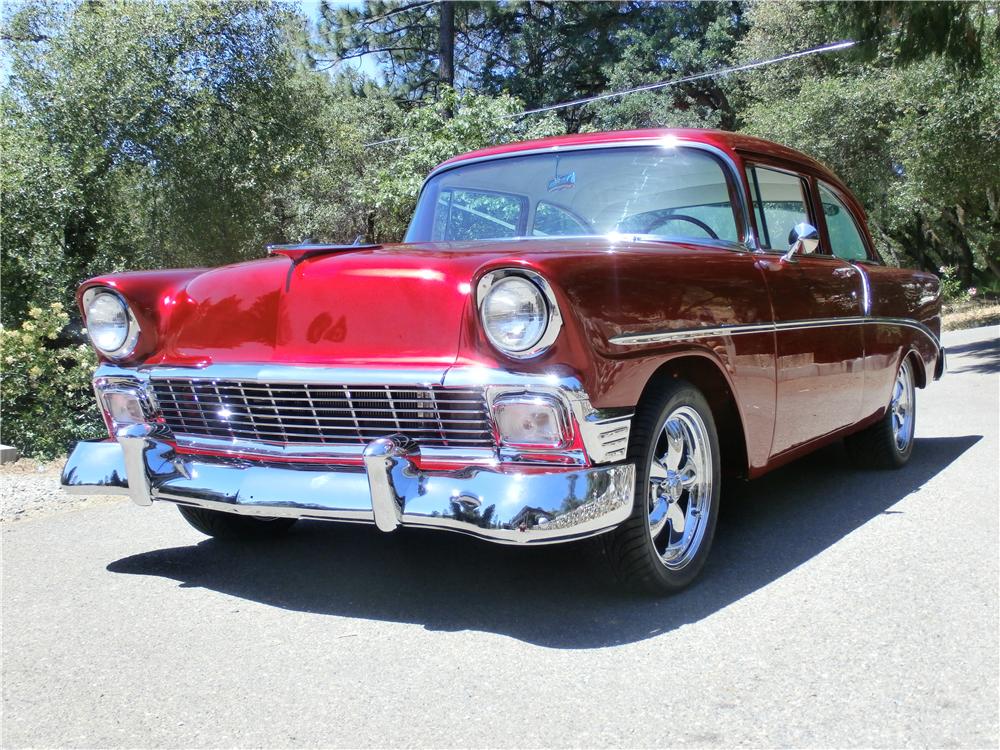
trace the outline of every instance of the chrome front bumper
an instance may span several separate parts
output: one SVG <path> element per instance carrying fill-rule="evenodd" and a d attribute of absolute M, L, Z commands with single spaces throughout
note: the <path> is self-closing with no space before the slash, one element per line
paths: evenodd
<path fill-rule="evenodd" d="M 255 461 L 177 453 L 154 425 L 132 425 L 119 431 L 117 440 L 81 442 L 75 447 L 63 471 L 62 486 L 70 492 L 82 494 L 127 494 L 140 506 L 157 500 L 239 514 L 370 523 L 387 532 L 399 526 L 446 529 L 470 534 L 492 541 L 511 544 L 555 543 L 591 536 L 616 527 L 630 515 L 634 490 L 634 465 L 615 464 L 592 467 L 517 467 L 507 464 L 469 467 L 453 471 L 422 471 L 414 463 L 415 451 L 404 442 L 390 437 L 374 440 L 364 451 L 362 466 Z"/>

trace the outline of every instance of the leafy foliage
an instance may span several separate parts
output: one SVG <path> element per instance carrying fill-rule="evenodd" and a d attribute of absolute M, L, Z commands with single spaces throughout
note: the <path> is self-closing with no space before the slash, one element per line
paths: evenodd
<path fill-rule="evenodd" d="M 972 285 L 977 274 L 988 274 L 1000 281 L 1000 186 L 994 166 L 1000 162 L 1000 90 L 1000 43 L 991 42 L 983 47 L 983 63 L 976 72 L 957 72 L 947 57 L 935 56 L 901 66 L 889 40 L 886 49 L 871 63 L 859 66 L 846 57 L 807 58 L 758 71 L 747 83 L 748 104 L 744 111 L 747 131 L 798 148 L 832 167 L 868 207 L 873 232 L 887 258 L 933 270 L 953 264 L 965 288 Z M 741 44 L 745 57 L 754 58 L 775 46 L 800 49 L 824 40 L 840 21 L 831 15 L 837 9 L 824 4 L 786 3 L 755 4 L 749 12 L 750 31 Z M 996 18 L 984 18 L 987 39 L 995 40 Z M 800 22 L 790 28 L 787 17 L 794 16 Z"/>
<path fill-rule="evenodd" d="M 262 0 L 250 3 L 130 4 L 84 3 L 74 7 L 30 5 L 14 13 L 7 25 L 11 44 L 10 88 L 2 98 L 4 229 L 3 274 L 9 291 L 4 300 L 3 320 L 8 323 L 22 316 L 32 289 L 47 289 L 50 296 L 95 272 L 194 261 L 216 263 L 259 252 L 261 238 L 282 238 L 281 216 L 268 205 L 276 189 L 292 177 L 295 165 L 312 147 L 312 114 L 308 104 L 308 79 L 303 80 L 287 40 L 288 13 Z"/>
<path fill-rule="evenodd" d="M 52 458 L 64 453 L 77 440 L 101 437 L 104 433 L 103 423 L 95 403 L 91 382 L 91 375 L 97 359 L 88 344 L 65 342 L 61 333 L 70 318 L 58 301 L 46 307 L 31 307 L 25 321 L 16 329 L 0 328 L 0 388 L 3 394 L 3 414 L 0 423 L 0 442 L 16 446 L 26 455 L 41 458 Z"/>

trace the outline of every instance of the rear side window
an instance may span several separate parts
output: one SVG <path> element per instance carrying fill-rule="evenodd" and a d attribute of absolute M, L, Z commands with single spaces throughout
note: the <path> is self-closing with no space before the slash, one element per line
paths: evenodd
<path fill-rule="evenodd" d="M 788 244 L 787 239 L 791 230 L 799 223 L 810 222 L 806 187 L 804 179 L 797 175 L 782 171 L 758 166 L 748 167 L 747 174 L 753 201 L 754 213 L 758 229 L 758 239 L 760 246 L 767 249 L 784 250 Z"/>
<path fill-rule="evenodd" d="M 819 189 L 820 199 L 827 226 L 832 253 L 837 257 L 847 260 L 866 260 L 868 257 L 866 245 L 851 211 L 830 188 L 820 182 Z"/>
<path fill-rule="evenodd" d="M 431 239 L 436 241 L 473 240 L 481 237 L 504 238 L 518 236 L 525 211 L 524 201 L 517 196 L 502 193 L 453 188 L 445 188 L 440 191 L 437 202 Z"/>

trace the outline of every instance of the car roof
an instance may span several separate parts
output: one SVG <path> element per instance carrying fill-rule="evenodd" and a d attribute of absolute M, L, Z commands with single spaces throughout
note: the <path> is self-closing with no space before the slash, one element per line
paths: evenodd
<path fill-rule="evenodd" d="M 833 172 L 820 162 L 794 149 L 759 138 L 729 131 L 706 129 L 671 129 L 658 128 L 573 134 L 506 144 L 484 148 L 456 156 L 440 164 L 435 170 L 447 165 L 454 165 L 464 161 L 503 155 L 513 155 L 519 152 L 586 146 L 591 145 L 596 147 L 605 144 L 620 144 L 634 141 L 638 142 L 668 138 L 673 138 L 681 142 L 701 143 L 713 146 L 731 154 L 740 152 L 762 154 L 767 156 L 808 166 L 839 186 L 843 185 Z"/>

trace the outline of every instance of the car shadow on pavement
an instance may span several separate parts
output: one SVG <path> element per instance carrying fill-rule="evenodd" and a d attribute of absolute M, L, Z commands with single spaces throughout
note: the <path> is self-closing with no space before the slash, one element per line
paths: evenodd
<path fill-rule="evenodd" d="M 266 543 L 225 543 L 209 539 L 194 545 L 143 552 L 109 564 L 110 572 L 161 577 L 290 610 L 357 618 L 359 632 L 367 619 L 419 624 L 436 631 L 476 630 L 501 634 L 544 647 L 570 649 L 597 648 L 643 640 L 702 619 L 792 571 L 922 486 L 977 442 L 981 436 L 918 438 L 909 466 L 898 472 L 864 472 L 853 469 L 840 442 L 751 483 L 737 483 L 725 492 L 713 553 L 698 582 L 679 594 L 661 600 L 621 593 L 609 576 L 595 541 L 535 548 L 497 546 L 455 534 L 410 529 L 384 535 L 371 527 L 313 522 L 299 523 L 284 540 Z M 858 578 L 842 585 L 864 586 L 864 564 L 852 567 Z"/>
<path fill-rule="evenodd" d="M 947 356 L 950 361 L 954 361 L 957 366 L 953 367 L 949 366 L 949 371 L 953 373 L 969 373 L 988 374 L 1000 371 L 1000 340 L 995 338 L 988 340 L 977 341 L 961 345 L 948 347 Z"/>

